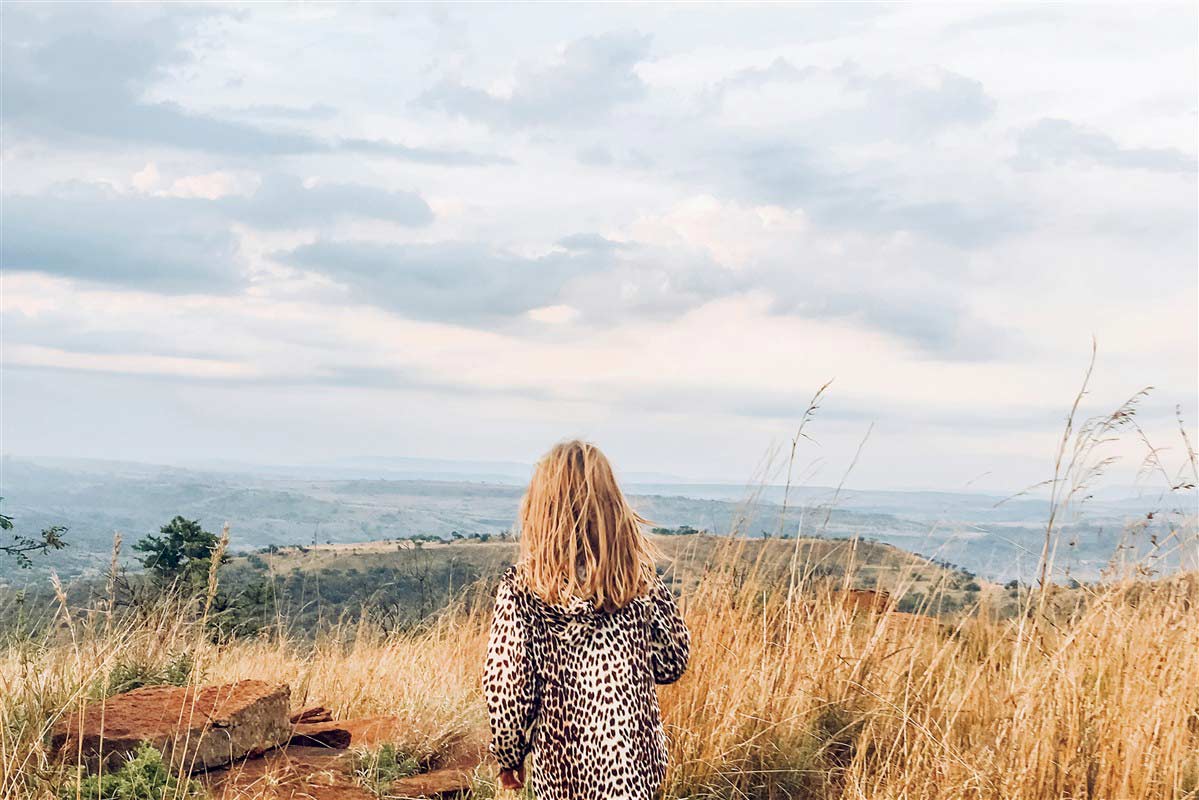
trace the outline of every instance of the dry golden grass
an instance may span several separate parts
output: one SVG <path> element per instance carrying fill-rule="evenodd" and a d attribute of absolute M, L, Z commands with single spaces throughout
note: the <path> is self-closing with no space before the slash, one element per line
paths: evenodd
<path fill-rule="evenodd" d="M 896 798 L 1170 798 L 1199 797 L 1199 575 L 1185 574 L 1155 581 L 1119 582 L 1047 602 L 1043 613 L 1002 620 L 983 607 L 945 624 L 909 615 L 854 612 L 827 596 L 828 589 L 803 581 L 804 565 L 797 562 L 793 581 L 721 566 L 741 562 L 734 540 L 680 598 L 695 639 L 691 667 L 683 680 L 661 692 L 673 759 L 666 789 L 670 797 L 879 799 Z M 44 642 L 11 642 L 0 655 L 0 797 L 56 797 L 65 773 L 43 746 L 50 726 L 123 665 L 160 666 L 187 652 L 194 660 L 193 680 L 220 681 L 251 677 L 290 683 L 296 704 L 318 700 L 339 715 L 403 714 L 413 721 L 409 751 L 431 754 L 462 735 L 478 735 L 485 724 L 477 684 L 487 625 L 487 606 L 455 609 L 420 631 L 382 636 L 367 627 L 337 630 L 314 642 L 261 639 L 214 645 L 171 603 L 141 617 L 111 624 L 104 613 L 73 617 Z"/>
<path fill-rule="evenodd" d="M 786 589 L 709 577 L 686 602 L 696 644 L 689 678 L 665 691 L 662 704 L 675 747 L 669 790 L 675 796 L 859 798 L 1173 798 L 1199 796 L 1199 578 L 1193 574 L 1151 583 L 1111 585 L 1047 616 L 1000 621 L 982 609 L 945 628 L 903 615 L 855 616 L 834 602 L 819 603 L 806 615 L 787 602 Z"/>
<path fill-rule="evenodd" d="M 181 660 L 193 664 L 188 682 L 208 683 L 250 678 L 288 683 L 297 707 L 311 697 L 329 707 L 337 718 L 398 714 L 412 721 L 408 740 L 396 743 L 415 755 L 436 753 L 463 736 L 480 730 L 477 693 L 478 658 L 484 647 L 486 630 L 475 615 L 462 618 L 463 625 L 450 615 L 418 632 L 381 637 L 368 628 L 332 631 L 316 642 L 256 638 L 218 646 L 201 634 L 199 622 L 188 623 L 178 603 L 164 603 L 140 620 L 130 620 L 109 630 L 99 614 L 59 634 L 53 643 L 22 642 L 0 652 L 0 797 L 55 797 L 66 773 L 45 745 L 51 726 L 85 697 L 103 693 L 115 671 L 139 666 L 156 673 Z"/>

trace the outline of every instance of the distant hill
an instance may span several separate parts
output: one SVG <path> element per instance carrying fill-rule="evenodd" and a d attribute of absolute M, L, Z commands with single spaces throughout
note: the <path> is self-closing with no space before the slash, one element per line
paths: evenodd
<path fill-rule="evenodd" d="M 67 525 L 70 546 L 25 572 L 0 559 L 0 586 L 44 582 L 50 567 L 65 577 L 96 575 L 106 562 L 115 530 L 130 544 L 178 514 L 201 521 L 210 531 L 231 523 L 234 552 L 300 544 L 347 543 L 430 536 L 446 539 L 469 534 L 496 536 L 512 527 L 523 486 L 515 477 L 523 465 L 504 465 L 502 481 L 401 479 L 368 476 L 403 466 L 419 469 L 444 467 L 442 462 L 387 460 L 386 464 L 356 463 L 344 465 L 343 476 L 307 477 L 309 468 L 248 468 L 244 471 L 187 469 L 121 462 L 3 457 L 1 510 L 14 518 L 18 531 L 32 533 L 50 525 Z M 854 536 L 886 542 L 956 564 L 1000 581 L 1031 575 L 1041 548 L 1048 503 L 1035 497 L 1010 500 L 987 495 L 938 492 L 889 492 L 793 487 L 783 514 L 783 487 L 633 481 L 627 486 L 633 503 L 655 525 L 667 528 L 686 526 L 721 534 L 844 538 Z M 1088 504 L 1084 515 L 1064 520 L 1070 543 L 1059 555 L 1059 564 L 1081 579 L 1095 577 L 1123 541 L 1130 522 L 1139 525 L 1133 551 L 1166 528 L 1159 519 L 1147 521 L 1147 512 L 1162 509 L 1161 497 L 1105 498 Z M 1187 497 L 1171 501 L 1185 506 Z"/>
<path fill-rule="evenodd" d="M 490 591 L 495 579 L 519 555 L 516 542 L 473 538 L 442 543 L 391 541 L 281 548 L 239 556 L 222 570 L 222 581 L 227 590 L 237 592 L 252 586 L 264 601 L 259 607 L 266 625 L 278 615 L 295 628 L 310 631 L 324 623 L 356 621 L 363 613 L 388 626 L 410 625 L 437 610 L 468 586 Z M 849 569 L 849 586 L 904 593 L 900 608 L 917 611 L 933 596 L 937 597 L 929 612 L 949 612 L 975 601 L 980 591 L 998 591 L 997 587 L 964 570 L 934 563 L 887 544 L 824 539 L 731 541 L 725 537 L 696 534 L 651 537 L 661 556 L 660 570 L 685 585 L 692 585 L 711 569 L 756 570 L 764 585 L 785 584 L 792 568 L 812 581 L 830 581 L 832 586 L 841 586 Z"/>
<path fill-rule="evenodd" d="M 223 629 L 245 634 L 282 624 L 290 633 L 307 635 L 332 626 L 356 623 L 364 617 L 386 629 L 409 628 L 456 601 L 487 601 L 499 576 L 518 557 L 518 543 L 478 534 L 445 542 L 385 540 L 346 544 L 276 547 L 236 556 L 220 570 L 220 592 L 213 610 Z M 1000 587 L 952 565 L 936 563 L 893 546 L 875 542 L 825 539 L 736 539 L 696 533 L 650 536 L 659 556 L 659 571 L 684 587 L 692 587 L 713 570 L 727 570 L 731 579 L 743 580 L 752 572 L 763 587 L 786 586 L 793 574 L 811 586 L 884 590 L 895 595 L 901 610 L 938 614 L 953 612 L 978 600 L 981 593 L 999 594 Z M 16 592 L 0 588 L 0 631 L 18 615 L 45 623 L 52 619 L 58 606 L 53 593 L 44 583 L 15 603 Z M 75 580 L 67 589 L 71 606 L 90 607 L 107 591 L 103 578 Z M 126 579 L 145 590 L 144 578 L 135 573 Z"/>

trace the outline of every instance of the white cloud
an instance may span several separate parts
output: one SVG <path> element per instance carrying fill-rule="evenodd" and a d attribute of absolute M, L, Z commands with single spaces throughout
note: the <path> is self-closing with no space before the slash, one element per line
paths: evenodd
<path fill-rule="evenodd" d="M 770 205 L 748 207 L 735 203 L 723 203 L 714 196 L 706 194 L 687 198 L 661 214 L 643 216 L 628 226 L 628 238 L 665 247 L 703 248 L 718 262 L 727 266 L 741 268 L 770 253 L 782 240 L 794 245 L 799 245 L 810 228 L 803 210 L 792 210 Z"/>
<path fill-rule="evenodd" d="M 214 200 L 233 195 L 242 195 L 252 193 L 257 184 L 256 180 L 248 180 L 244 177 L 230 172 L 217 171 L 198 175 L 186 175 L 175 179 L 166 194 L 173 197 L 192 198 L 200 198 L 208 200 Z"/>
<path fill-rule="evenodd" d="M 743 478 L 820 383 L 837 378 L 820 431 L 829 463 L 847 460 L 869 419 L 880 422 L 863 481 L 944 485 L 992 465 L 1002 487 L 1026 484 L 1052 444 L 1045 436 L 1074 392 L 1092 332 L 1102 348 L 1094 406 L 1113 405 L 1147 382 L 1159 386 L 1150 416 L 1197 409 L 1194 10 L 1040 6 L 795 6 L 699 8 L 593 6 L 586 12 L 471 6 L 433 16 L 414 8 L 324 7 L 181 15 L 173 7 L 102 8 L 69 20 L 50 9 L 11 18 L 27 49 L 5 48 L 6 118 L 5 320 L 6 448 L 34 451 L 71 426 L 35 409 L 48 388 L 103 397 L 85 416 L 110 456 L 152 450 L 157 430 L 198 430 L 185 445 L 237 458 L 250 430 L 283 458 L 363 454 L 404 447 L 412 454 L 526 458 L 561 434 L 595 434 L 632 468 Z M 85 71 L 41 53 L 67 53 L 112 70 Z M 79 97 L 99 98 L 97 114 L 76 114 Z M 324 31 L 320 48 L 310 46 L 313 16 Z M 463 419 L 490 421 L 481 437 Z"/>
<path fill-rule="evenodd" d="M 149 162 L 141 170 L 134 174 L 131 182 L 134 188 L 142 192 L 149 192 L 158 187 L 161 177 L 156 164 Z"/>
<path fill-rule="evenodd" d="M 578 309 L 564 304 L 546 306 L 529 310 L 526 315 L 532 320 L 537 322 L 555 325 L 561 325 L 575 320 L 579 315 Z"/>

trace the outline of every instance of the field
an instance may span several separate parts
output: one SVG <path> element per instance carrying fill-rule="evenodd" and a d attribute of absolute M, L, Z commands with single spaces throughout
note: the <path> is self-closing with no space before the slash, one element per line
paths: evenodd
<path fill-rule="evenodd" d="M 1199 575 L 1180 574 L 1148 581 L 1131 575 L 1099 586 L 1024 593 L 1011 602 L 997 586 L 983 586 L 973 605 L 940 617 L 859 609 L 840 601 L 839 588 L 863 582 L 886 585 L 894 600 L 936 574 L 928 563 L 897 551 L 852 542 L 768 542 L 668 536 L 665 545 L 696 647 L 685 679 L 661 692 L 673 763 L 665 786 L 667 797 L 859 799 L 920 798 L 1199 798 Z M 59 616 L 58 624 L 40 637 L 9 640 L 0 656 L 0 796 L 48 798 L 71 795 L 71 772 L 50 755 L 45 744 L 48 727 L 85 695 L 105 692 L 117 674 L 160 675 L 183 663 L 190 681 L 220 681 L 250 677 L 289 682 L 298 696 L 319 700 L 340 716 L 397 713 L 411 720 L 409 741 L 396 742 L 406 752 L 428 754 L 458 739 L 483 735 L 485 723 L 477 686 L 489 612 L 485 591 L 463 590 L 455 603 L 420 626 L 384 631 L 368 622 L 326 629 L 315 640 L 288 635 L 284 628 L 215 644 L 195 605 L 165 601 L 141 613 L 109 616 L 102 605 Z M 503 561 L 506 542 L 454 546 Z M 350 558 L 331 549 L 273 556 L 278 560 Z M 844 568 L 836 575 L 820 568 L 832 560 Z M 488 796 L 488 776 L 480 775 L 480 796 Z M 954 573 L 945 571 L 936 582 L 946 588 Z M 854 577 L 858 569 L 874 573 L 869 581 Z M 259 794 L 273 797 L 268 781 Z"/>

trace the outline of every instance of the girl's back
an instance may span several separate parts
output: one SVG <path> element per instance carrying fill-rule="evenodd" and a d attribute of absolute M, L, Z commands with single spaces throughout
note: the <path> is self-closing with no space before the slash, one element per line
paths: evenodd
<path fill-rule="evenodd" d="M 498 589 L 483 684 L 492 725 L 492 752 L 508 775 L 519 774 L 526 753 L 533 752 L 532 780 L 539 800 L 639 800 L 652 797 L 662 781 L 666 765 L 666 750 L 655 685 L 679 679 L 686 666 L 690 637 L 669 590 L 652 571 L 645 571 L 639 593 L 604 604 L 564 591 L 547 600 L 527 579 L 526 561 L 507 570 Z"/>

